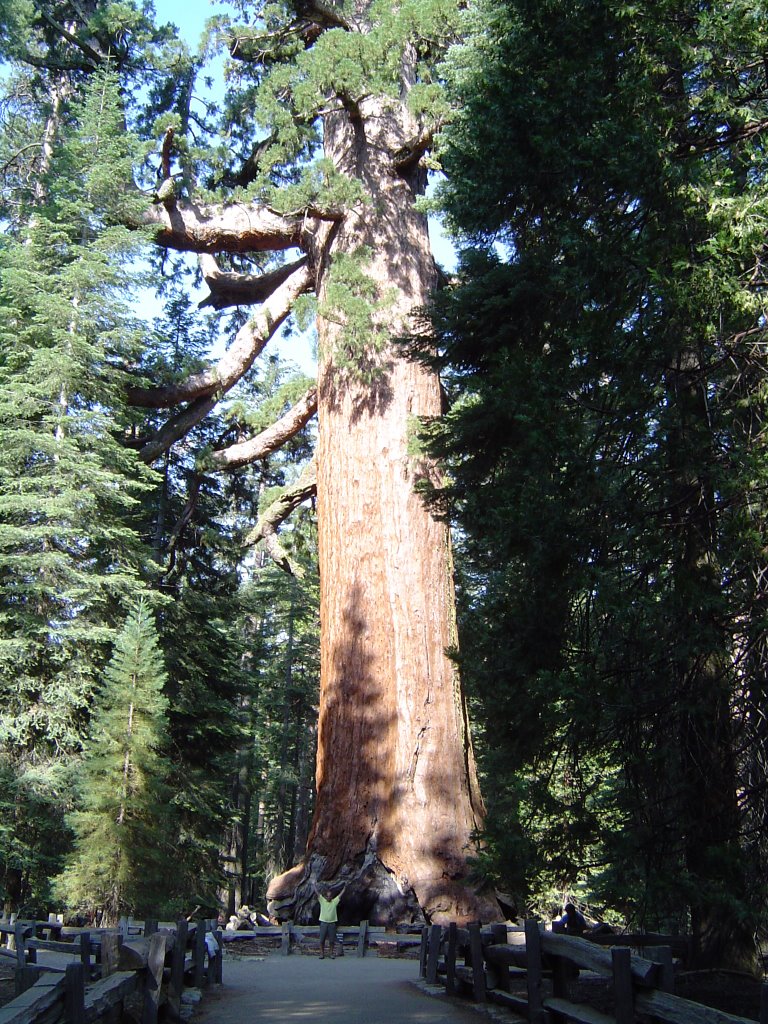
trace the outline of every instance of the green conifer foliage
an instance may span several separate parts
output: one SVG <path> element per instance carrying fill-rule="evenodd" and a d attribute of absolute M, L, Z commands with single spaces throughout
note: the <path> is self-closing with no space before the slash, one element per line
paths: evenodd
<path fill-rule="evenodd" d="M 451 74 L 463 103 L 445 137 L 446 199 L 456 228 L 478 251 L 465 255 L 458 288 L 437 309 L 438 338 L 458 396 L 444 429 L 434 428 L 434 450 L 448 457 L 454 483 L 443 496 L 455 499 L 472 560 L 466 595 L 471 609 L 464 654 L 486 709 L 492 792 L 492 844 L 513 881 L 545 894 L 579 887 L 651 927 L 691 927 L 703 963 L 750 962 L 765 860 L 752 836 L 765 815 L 764 739 L 755 727 L 765 684 L 756 633 L 766 625 L 763 611 L 765 367 L 764 254 L 768 189 L 763 138 L 768 110 L 765 21 L 755 4 L 701 5 L 671 0 L 650 6 L 489 0 L 476 4 L 473 39 L 456 52 Z"/>
<path fill-rule="evenodd" d="M 57 892 L 69 907 L 103 914 L 102 921 L 114 923 L 122 914 L 152 914 L 163 906 L 172 855 L 173 823 L 164 782 L 170 768 L 162 748 L 166 741 L 168 701 L 163 692 L 167 678 L 153 617 L 146 600 L 140 600 L 129 614 L 105 671 L 79 775 L 80 809 L 68 818 L 75 833 L 75 858 L 57 881 Z"/>
<path fill-rule="evenodd" d="M 20 870 L 18 850 L 38 816 L 55 828 L 66 796 L 54 774 L 78 751 L 87 728 L 95 683 L 106 658 L 121 608 L 144 589 L 148 558 L 138 531 L 140 499 L 153 476 L 122 443 L 124 366 L 136 340 L 136 326 L 129 305 L 137 240 L 112 222 L 125 209 L 119 182 L 129 179 L 133 139 L 125 133 L 117 82 L 109 72 L 94 76 L 81 104 L 73 107 L 42 186 L 40 204 L 29 209 L 0 244 L 0 656 L 0 747 L 18 775 L 14 852 L 7 846 L 0 855 L 11 871 Z M 39 810 L 47 798 L 53 802 L 47 813 Z"/>

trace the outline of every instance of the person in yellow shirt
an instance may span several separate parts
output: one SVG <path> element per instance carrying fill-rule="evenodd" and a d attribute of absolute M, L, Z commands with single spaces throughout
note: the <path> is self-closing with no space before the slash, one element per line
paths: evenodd
<path fill-rule="evenodd" d="M 313 882 L 314 890 L 318 898 L 320 906 L 320 959 L 325 958 L 325 942 L 329 941 L 331 958 L 335 958 L 335 946 L 338 915 L 337 908 L 346 886 L 343 886 L 336 896 L 332 896 L 332 885 L 324 884 L 321 889 Z"/>

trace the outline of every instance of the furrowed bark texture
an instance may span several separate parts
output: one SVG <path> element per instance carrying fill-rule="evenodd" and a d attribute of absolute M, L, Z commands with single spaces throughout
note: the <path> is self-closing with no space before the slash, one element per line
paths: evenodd
<path fill-rule="evenodd" d="M 319 304 L 323 311 L 333 254 L 371 249 L 366 273 L 376 284 L 382 308 L 374 314 L 386 344 L 356 362 L 374 376 L 373 383 L 339 366 L 338 354 L 344 345 L 344 310 L 326 309 L 319 321 L 320 357 L 318 388 L 319 443 L 317 489 L 321 587 L 321 684 L 316 808 L 305 861 L 273 882 L 268 893 L 273 914 L 305 921 L 312 912 L 312 881 L 343 879 L 348 885 L 339 909 L 340 919 L 388 922 L 426 918 L 433 921 L 491 919 L 499 910 L 466 886 L 467 859 L 482 812 L 463 700 L 456 671 L 444 650 L 455 643 L 454 598 L 448 529 L 428 513 L 414 486 L 435 470 L 411 449 L 416 418 L 440 414 L 439 384 L 435 375 L 401 356 L 390 340 L 411 327 L 412 312 L 427 302 L 436 280 L 425 219 L 414 210 L 414 196 L 424 185 L 424 172 L 415 166 L 407 177 L 396 174 L 391 158 L 415 132 L 402 106 L 394 100 L 366 99 L 355 119 L 341 112 L 326 117 L 325 150 L 340 170 L 362 178 L 373 204 L 348 214 L 341 226 L 325 227 L 326 247 L 319 277 Z"/>

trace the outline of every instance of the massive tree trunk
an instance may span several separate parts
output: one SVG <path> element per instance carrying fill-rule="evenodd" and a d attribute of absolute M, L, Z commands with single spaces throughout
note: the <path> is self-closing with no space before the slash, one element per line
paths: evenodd
<path fill-rule="evenodd" d="M 393 340 L 414 327 L 413 313 L 428 301 L 436 278 L 425 219 L 413 207 L 426 175 L 416 166 L 409 175 L 396 172 L 392 158 L 416 132 L 399 101 L 366 99 L 356 111 L 331 114 L 325 120 L 325 147 L 337 168 L 364 181 L 371 203 L 349 213 L 341 224 L 323 226 L 318 288 L 320 355 L 318 390 L 319 431 L 317 488 L 321 583 L 321 681 L 316 808 L 305 861 L 270 885 L 271 912 L 304 921 L 312 911 L 312 881 L 335 878 L 348 883 L 340 908 L 341 918 L 389 922 L 425 917 L 433 921 L 490 918 L 498 909 L 467 886 L 467 860 L 482 813 L 464 705 L 456 670 L 445 650 L 456 643 L 451 556 L 448 527 L 429 514 L 415 488 L 420 479 L 432 479 L 435 470 L 419 455 L 413 434 L 418 417 L 440 414 L 439 382 L 434 375 L 402 355 Z M 370 332 L 364 349 L 350 337 L 349 313 L 331 289 L 340 253 L 357 259 L 368 281 L 375 283 Z"/>

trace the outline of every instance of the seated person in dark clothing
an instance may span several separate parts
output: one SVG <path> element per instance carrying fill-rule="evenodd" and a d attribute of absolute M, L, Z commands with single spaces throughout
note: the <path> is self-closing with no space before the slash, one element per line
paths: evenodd
<path fill-rule="evenodd" d="M 552 931 L 577 936 L 582 936 L 588 927 L 585 917 L 577 909 L 574 904 L 569 902 L 565 906 L 563 915 L 558 919 L 552 922 Z"/>

